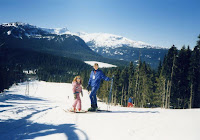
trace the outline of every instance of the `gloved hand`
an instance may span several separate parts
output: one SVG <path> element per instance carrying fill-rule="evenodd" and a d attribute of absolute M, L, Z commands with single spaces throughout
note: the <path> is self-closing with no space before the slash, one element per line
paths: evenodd
<path fill-rule="evenodd" d="M 81 94 L 83 98 L 83 91 L 81 91 Z"/>
<path fill-rule="evenodd" d="M 114 74 L 111 79 L 114 80 Z"/>
<path fill-rule="evenodd" d="M 76 99 L 77 98 L 77 94 L 75 92 L 74 94 L 74 99 Z"/>

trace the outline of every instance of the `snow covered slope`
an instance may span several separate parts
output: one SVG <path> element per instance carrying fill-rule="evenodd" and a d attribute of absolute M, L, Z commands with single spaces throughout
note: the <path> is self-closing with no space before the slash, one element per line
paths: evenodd
<path fill-rule="evenodd" d="M 71 34 L 71 32 L 66 28 L 54 28 L 56 29 L 52 28 L 51 29 L 45 28 L 41 28 L 41 29 L 50 33 L 59 35 L 66 34 Z"/>
<path fill-rule="evenodd" d="M 35 81 L 29 83 L 29 93 L 27 89 L 28 87 L 28 83 L 23 83 L 11 87 L 8 91 L 4 92 L 5 97 L 0 96 L 0 140 L 14 140 L 12 139 L 20 140 L 26 139 L 47 140 L 52 140 L 56 139 L 63 140 L 79 140 L 77 139 L 86 140 L 128 140 L 179 140 L 199 140 L 200 120 L 200 109 L 171 110 L 161 109 L 130 108 L 115 106 L 111 106 L 112 112 L 106 113 L 87 113 L 81 114 L 67 113 L 63 110 L 71 107 L 73 100 L 73 95 L 71 89 L 71 84 L 63 83 L 51 83 Z M 84 95 L 82 98 L 82 106 L 84 110 L 90 107 L 90 101 L 86 90 L 83 90 Z M 99 107 L 103 109 L 107 109 L 107 105 L 101 102 L 98 102 Z"/>
<path fill-rule="evenodd" d="M 107 68 L 116 67 L 118 66 L 106 63 L 95 61 L 83 61 L 86 63 L 92 66 L 94 66 L 95 63 L 98 63 L 100 69 L 101 68 Z"/>

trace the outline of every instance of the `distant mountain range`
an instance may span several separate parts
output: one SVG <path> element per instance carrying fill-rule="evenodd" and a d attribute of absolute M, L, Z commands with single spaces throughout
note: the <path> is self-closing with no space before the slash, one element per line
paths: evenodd
<path fill-rule="evenodd" d="M 168 51 L 168 49 L 163 47 L 155 46 L 139 41 L 135 41 L 128 39 L 124 37 L 106 33 L 92 33 L 90 34 L 82 32 L 76 33 L 79 37 L 83 39 L 86 43 L 92 50 L 105 57 L 119 60 L 132 61 L 136 64 L 138 63 L 139 56 L 141 60 L 146 62 L 152 66 L 153 68 L 157 68 L 158 65 L 160 60 L 162 61 L 164 57 L 164 56 Z"/>
<path fill-rule="evenodd" d="M 74 35 L 78 36 L 83 39 L 88 46 L 95 52 L 107 58 L 110 58 L 119 60 L 132 61 L 136 64 L 138 63 L 139 56 L 141 60 L 146 62 L 152 66 L 153 68 L 157 68 L 159 62 L 163 60 L 164 56 L 168 51 L 168 48 L 162 47 L 157 46 L 148 44 L 141 41 L 134 41 L 121 36 L 105 33 L 87 33 L 83 32 L 73 33 L 68 30 L 65 31 L 61 33 L 65 33 Z M 53 33 L 57 32 L 57 29 L 53 30 L 49 32 Z M 66 29 L 65 27 L 63 30 Z"/>
<path fill-rule="evenodd" d="M 105 33 L 91 33 L 79 32 L 75 34 L 82 38 L 85 42 L 90 44 L 90 47 L 96 48 L 97 47 L 106 47 L 117 48 L 126 46 L 136 48 L 148 48 L 159 49 L 163 49 L 163 47 L 155 46 L 145 43 L 141 41 L 134 41 L 124 37 L 116 35 Z M 164 49 L 166 49 L 165 47 Z"/>
<path fill-rule="evenodd" d="M 40 52 L 43 52 L 55 55 L 72 58 L 78 59 L 84 61 L 100 61 L 118 65 L 120 65 L 121 61 L 105 58 L 90 49 L 86 43 L 79 37 L 75 35 L 71 34 L 67 34 L 65 33 L 69 31 L 65 28 L 66 29 L 49 29 L 37 27 L 29 24 L 17 22 L 13 23 L 9 23 L 1 24 L 0 27 L 0 44 L 4 44 L 7 48 L 20 48 L 32 50 Z"/>
<path fill-rule="evenodd" d="M 36 26 L 24 23 L 17 22 L 13 23 L 6 23 L 0 25 L 0 44 L 4 43 L 7 47 L 16 48 L 20 48 L 33 49 L 41 52 L 45 52 L 61 56 L 74 58 L 79 59 L 85 61 L 92 60 L 96 61 L 100 61 L 117 65 L 126 64 L 130 61 L 132 61 L 136 64 L 140 56 L 142 61 L 145 61 L 155 68 L 158 66 L 160 60 L 163 60 L 165 54 L 167 53 L 168 49 L 155 46 L 139 41 L 134 41 L 121 36 L 105 33 L 90 33 L 92 34 L 82 32 L 76 33 L 72 33 L 66 28 L 62 28 L 52 29 L 36 27 Z"/>

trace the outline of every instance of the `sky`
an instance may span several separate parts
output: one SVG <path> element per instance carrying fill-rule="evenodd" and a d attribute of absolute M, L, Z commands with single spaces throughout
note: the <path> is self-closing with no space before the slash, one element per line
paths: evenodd
<path fill-rule="evenodd" d="M 0 23 L 19 22 L 23 22 L 40 27 L 53 28 L 60 28 L 67 27 L 72 32 L 81 32 L 79 31 L 90 33 L 108 33 L 122 36 L 135 41 L 141 41 L 153 45 L 166 47 L 170 47 L 174 44 L 179 50 L 183 45 L 192 47 L 193 49 L 196 44 L 200 31 L 200 0 L 0 0 Z"/>

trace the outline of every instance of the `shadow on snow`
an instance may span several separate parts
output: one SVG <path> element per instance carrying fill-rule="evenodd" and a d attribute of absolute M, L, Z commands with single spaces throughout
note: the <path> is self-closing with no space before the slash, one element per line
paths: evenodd
<path fill-rule="evenodd" d="M 48 108 L 43 110 L 37 111 L 21 119 L 17 120 L 10 119 L 3 122 L 0 122 L 0 139 L 4 139 L 8 140 L 13 139 L 21 139 L 19 140 L 26 139 L 33 139 L 39 137 L 46 136 L 54 134 L 65 134 L 68 139 L 69 140 L 78 140 L 79 138 L 75 131 L 79 131 L 83 135 L 85 140 L 88 140 L 88 137 L 86 133 L 81 130 L 77 128 L 75 124 L 63 124 L 57 125 L 47 124 L 33 123 L 30 121 L 28 121 L 32 116 L 38 113 L 46 111 L 53 108 Z"/>
<path fill-rule="evenodd" d="M 11 140 L 15 139 L 17 140 L 28 139 L 32 139 L 40 137 L 42 137 L 55 134 L 65 134 L 68 139 L 69 140 L 78 140 L 79 138 L 77 134 L 76 133 L 77 131 L 82 134 L 84 138 L 82 139 L 88 140 L 88 137 L 86 133 L 81 130 L 77 128 L 75 124 L 62 124 L 58 125 L 48 124 L 34 123 L 28 120 L 32 117 L 32 116 L 46 111 L 52 109 L 52 107 L 48 107 L 48 108 L 42 110 L 38 110 L 35 108 L 28 108 L 32 110 L 34 109 L 34 112 L 31 114 L 26 116 L 26 117 L 16 120 L 12 119 L 6 120 L 5 121 L 0 119 L 0 139 L 4 140 Z M 16 101 L 20 100 L 27 101 L 45 101 L 45 100 L 38 98 L 37 98 L 21 95 L 9 94 L 13 91 L 6 91 L 5 97 L 0 99 L 0 102 L 5 103 L 0 105 L 0 109 L 1 108 L 5 109 L 0 111 L 1 112 L 2 112 L 14 109 L 14 108 L 7 109 L 6 107 L 14 107 L 13 102 L 13 100 L 15 104 L 25 104 L 27 103 L 21 103 Z M 23 107 L 22 109 L 18 111 L 25 111 Z M 33 103 L 29 103 L 27 104 L 32 104 Z M 8 103 L 12 103 L 11 105 Z M 15 107 L 18 108 L 20 107 Z"/>
<path fill-rule="evenodd" d="M 1 103 L 2 102 L 5 102 L 7 100 L 27 100 L 30 101 L 28 100 L 41 101 L 45 101 L 45 100 L 38 98 L 30 97 L 25 95 L 13 94 L 11 93 L 14 91 L 8 91 L 4 92 L 5 94 L 4 93 L 4 98 L 0 98 Z"/>
<path fill-rule="evenodd" d="M 108 111 L 104 111 L 100 112 L 97 113 L 161 113 L 158 111 L 112 111 L 106 112 Z M 96 112 L 95 111 L 95 113 L 96 113 Z"/>

